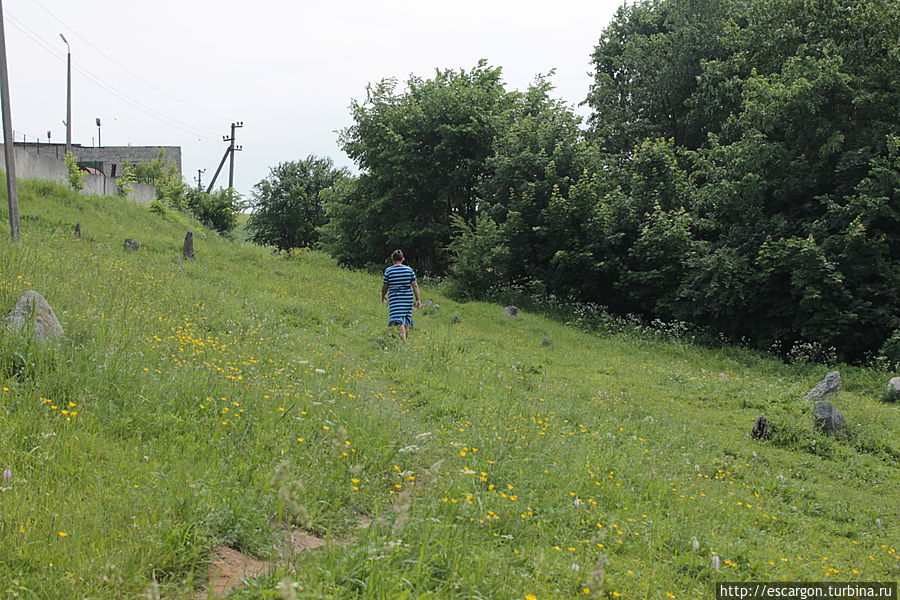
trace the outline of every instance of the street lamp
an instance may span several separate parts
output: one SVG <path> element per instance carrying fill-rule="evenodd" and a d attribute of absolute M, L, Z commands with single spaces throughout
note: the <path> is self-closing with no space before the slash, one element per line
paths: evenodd
<path fill-rule="evenodd" d="M 65 37 L 61 32 L 60 37 L 67 46 L 67 100 L 66 133 L 66 145 L 65 149 L 67 154 L 71 152 L 71 51 L 70 46 Z"/>
<path fill-rule="evenodd" d="M 98 129 L 98 145 L 97 143 L 98 148 L 102 147 L 101 136 L 101 120 L 98 116 L 95 120 L 96 121 L 96 125 Z"/>

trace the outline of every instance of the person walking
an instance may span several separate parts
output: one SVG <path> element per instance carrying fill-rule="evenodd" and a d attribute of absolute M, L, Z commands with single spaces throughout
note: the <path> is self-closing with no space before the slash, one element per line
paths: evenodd
<path fill-rule="evenodd" d="M 388 303 L 388 309 L 389 315 L 388 326 L 397 326 L 401 340 L 407 341 L 409 329 L 413 326 L 412 313 L 413 308 L 419 308 L 421 304 L 417 279 L 414 270 L 408 266 L 403 264 L 404 260 L 403 252 L 399 249 L 392 252 L 391 259 L 393 264 L 385 269 L 381 294 L 381 303 Z"/>

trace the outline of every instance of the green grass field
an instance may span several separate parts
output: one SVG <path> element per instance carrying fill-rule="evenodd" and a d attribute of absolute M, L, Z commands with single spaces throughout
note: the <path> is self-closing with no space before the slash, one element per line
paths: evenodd
<path fill-rule="evenodd" d="M 410 343 L 403 345 L 386 329 L 378 276 L 341 270 L 325 255 L 313 252 L 286 257 L 194 227 L 195 262 L 179 258 L 187 223 L 183 217 L 154 215 L 145 207 L 116 198 L 84 198 L 47 183 L 21 184 L 22 242 L 0 241 L 0 308 L 7 312 L 25 290 L 37 290 L 49 300 L 67 333 L 63 341 L 39 346 L 3 329 L 0 347 L 0 468 L 13 472 L 0 497 L 0 598 L 207 598 L 207 571 L 215 550 L 229 546 L 272 566 L 228 593 L 234 598 L 435 598 L 482 599 L 621 598 L 625 599 L 714 598 L 714 581 L 897 581 L 899 572 L 900 406 L 881 402 L 881 390 L 892 374 L 839 365 L 789 365 L 740 349 L 704 349 L 641 335 L 584 333 L 533 314 L 505 318 L 499 305 L 451 302 L 423 281 L 423 295 L 441 306 L 417 312 Z M 845 436 L 834 440 L 816 432 L 803 396 L 829 369 L 839 368 L 845 385 L 835 401 L 850 425 Z M 291 524 L 328 542 L 316 551 L 284 553 L 284 535 Z M 748 434 L 758 414 L 768 414 L 778 429 L 769 442 L 753 441 Z M 142 243 L 137 252 L 122 250 L 125 236 Z M 71 233 L 80 221 L 82 239 Z"/>

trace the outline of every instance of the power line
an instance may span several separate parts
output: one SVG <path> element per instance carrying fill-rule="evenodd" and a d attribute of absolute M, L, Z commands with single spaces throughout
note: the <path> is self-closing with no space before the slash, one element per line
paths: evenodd
<path fill-rule="evenodd" d="M 75 70 L 80 73 L 99 87 L 155 119 L 191 135 L 200 137 L 209 141 L 213 141 L 209 136 L 216 136 L 212 132 L 198 128 L 167 115 L 132 98 L 112 85 L 105 82 L 99 77 L 78 64 L 73 63 Z M 10 23 L 57 58 L 65 61 L 64 54 L 7 11 L 3 11 L 11 19 Z"/>
<path fill-rule="evenodd" d="M 69 26 L 41 3 L 37 0 L 31 0 L 62 25 L 100 54 L 145 84 L 176 101 L 194 110 L 215 118 L 225 120 L 226 117 L 213 113 L 207 111 L 192 104 L 178 98 L 167 91 L 155 85 L 130 69 L 117 61 Z"/>
<path fill-rule="evenodd" d="M 34 136 L 31 132 L 27 132 L 15 129 L 12 129 L 14 142 L 17 135 L 22 136 L 27 139 L 28 138 L 34 138 L 38 142 L 42 141 L 39 136 Z M 22 140 L 25 141 L 27 140 Z"/>
<path fill-rule="evenodd" d="M 113 86 L 105 82 L 98 76 L 77 64 L 73 62 L 74 69 L 102 89 L 154 119 L 190 135 L 198 137 L 207 141 L 214 141 L 211 137 L 215 134 L 169 116 L 130 97 Z M 64 60 L 62 53 L 6 10 L 4 12 L 9 19 L 11 24 L 32 40 L 58 59 Z"/>

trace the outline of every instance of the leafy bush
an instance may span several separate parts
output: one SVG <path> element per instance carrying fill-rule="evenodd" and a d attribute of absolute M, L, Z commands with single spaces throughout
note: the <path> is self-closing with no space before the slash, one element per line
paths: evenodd
<path fill-rule="evenodd" d="M 254 211 L 246 226 L 253 242 L 260 245 L 270 245 L 281 251 L 312 246 L 318 241 L 320 230 L 327 222 L 325 203 L 331 198 L 330 193 L 348 178 L 347 169 L 335 168 L 330 158 L 320 158 L 310 155 L 305 160 L 284 162 L 271 169 L 268 177 L 254 185 L 253 200 Z"/>
<path fill-rule="evenodd" d="M 130 163 L 126 163 L 123 167 L 121 174 L 117 180 L 116 187 L 116 194 L 123 198 L 127 198 L 133 190 L 133 184 L 136 183 L 136 178 L 134 168 Z"/>
<path fill-rule="evenodd" d="M 185 202 L 188 210 L 205 225 L 220 233 L 229 233 L 237 224 L 237 215 L 241 207 L 241 196 L 232 188 L 218 190 L 210 194 L 197 190 L 185 190 Z"/>
<path fill-rule="evenodd" d="M 67 179 L 70 186 L 74 191 L 81 191 L 84 186 L 84 179 L 87 174 L 78 167 L 78 166 L 76 157 L 70 152 L 65 154 L 64 163 L 67 169 Z"/>
<path fill-rule="evenodd" d="M 155 183 L 157 199 L 164 203 L 168 206 L 177 210 L 184 211 L 189 210 L 188 203 L 188 195 L 191 191 L 185 183 L 177 176 L 162 178 Z"/>
<path fill-rule="evenodd" d="M 893 333 L 885 342 L 881 348 L 879 354 L 890 368 L 896 368 L 900 363 L 900 327 L 893 332 Z"/>
<path fill-rule="evenodd" d="M 509 249 L 503 244 L 499 229 L 496 223 L 488 217 L 479 217 L 474 224 L 467 223 L 457 215 L 453 215 L 453 223 L 459 234 L 450 245 L 449 249 L 454 257 L 450 270 L 457 288 L 457 296 L 464 298 L 479 298 L 484 296 L 492 286 L 503 285 L 503 275 L 506 271 L 506 262 L 509 256 Z"/>
<path fill-rule="evenodd" d="M 162 216 L 164 216 L 168 213 L 169 209 L 163 201 L 157 198 L 153 200 L 148 204 L 149 210 L 155 214 Z"/>
<path fill-rule="evenodd" d="M 177 166 L 174 161 L 168 159 L 164 150 L 160 150 L 157 158 L 151 161 L 141 162 L 134 165 L 135 182 L 148 185 L 159 186 L 160 183 L 167 180 L 174 180 L 181 181 Z"/>

